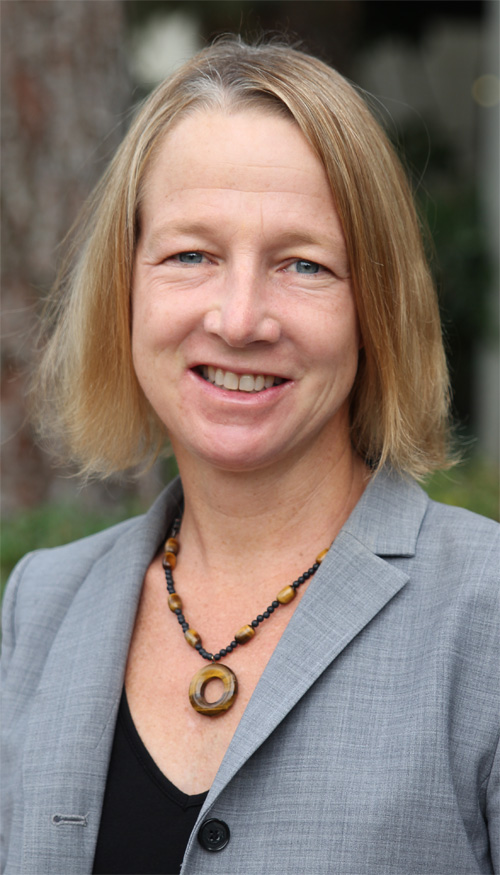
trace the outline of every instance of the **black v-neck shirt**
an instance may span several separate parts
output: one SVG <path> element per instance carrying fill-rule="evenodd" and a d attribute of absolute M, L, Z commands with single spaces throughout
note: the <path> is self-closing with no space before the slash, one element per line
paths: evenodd
<path fill-rule="evenodd" d="M 140 738 L 132 719 L 124 690 L 120 704 L 109 767 L 92 875 L 175 875 L 179 873 L 187 843 L 207 793 L 190 796 L 183 793 L 168 780 L 151 757 Z"/>

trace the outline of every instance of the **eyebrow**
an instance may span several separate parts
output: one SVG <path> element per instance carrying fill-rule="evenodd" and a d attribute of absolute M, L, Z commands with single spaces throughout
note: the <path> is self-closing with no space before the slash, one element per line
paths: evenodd
<path fill-rule="evenodd" d="M 203 222 L 175 223 L 167 222 L 152 230 L 145 238 L 149 246 L 155 247 L 160 245 L 164 240 L 176 235 L 183 236 L 187 236 L 208 235 L 208 226 Z"/>
<path fill-rule="evenodd" d="M 199 236 L 208 240 L 214 236 L 214 228 L 212 224 L 204 221 L 192 221 L 188 222 L 167 222 L 153 229 L 146 238 L 148 247 L 155 248 L 168 238 L 174 236 Z M 341 234 L 329 235 L 319 232 L 317 234 L 306 231 L 291 230 L 284 229 L 273 237 L 273 244 L 277 249 L 281 246 L 293 247 L 300 246 L 320 246 L 326 249 L 331 249 L 339 245 L 344 246 L 344 240 Z"/>
<path fill-rule="evenodd" d="M 159 242 L 173 235 L 188 236 L 193 235 L 210 236 L 210 227 L 208 223 L 201 221 L 190 221 L 188 222 L 167 222 L 153 229 L 149 235 L 149 239 L 154 243 Z"/>

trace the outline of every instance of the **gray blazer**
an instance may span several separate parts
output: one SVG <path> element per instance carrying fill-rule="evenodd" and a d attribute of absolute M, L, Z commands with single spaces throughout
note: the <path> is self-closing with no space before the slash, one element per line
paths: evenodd
<path fill-rule="evenodd" d="M 500 872 L 499 761 L 494 759 L 499 733 L 499 613 L 498 608 L 499 526 L 468 512 L 431 503 L 419 486 L 382 473 L 372 482 L 338 537 L 294 614 L 263 675 L 239 725 L 202 810 L 185 854 L 182 875 L 331 875 L 452 875 Z M 13 574 L 4 604 L 3 803 L 7 875 L 68 875 L 91 872 L 110 753 L 128 649 L 144 573 L 175 513 L 181 491 L 178 481 L 162 494 L 148 514 L 71 545 L 27 555 Z M 219 852 L 207 852 L 196 839 L 200 825 L 210 817 L 226 822 L 230 830 L 229 844 Z"/>

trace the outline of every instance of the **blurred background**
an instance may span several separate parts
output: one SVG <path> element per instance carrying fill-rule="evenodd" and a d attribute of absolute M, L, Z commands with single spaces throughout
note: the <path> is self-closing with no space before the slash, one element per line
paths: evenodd
<path fill-rule="evenodd" d="M 68 471 L 54 470 L 49 457 L 35 445 L 24 407 L 25 387 L 40 302 L 53 281 L 60 255 L 59 245 L 124 134 L 135 107 L 158 82 L 218 34 L 232 32 L 253 40 L 264 32 L 283 34 L 334 66 L 375 97 L 378 114 L 409 170 L 421 214 L 426 218 L 433 240 L 432 261 L 437 283 L 452 378 L 455 418 L 465 460 L 460 467 L 425 484 L 432 496 L 498 518 L 499 416 L 498 387 L 499 357 L 498 334 L 499 92 L 498 41 L 500 4 L 495 0 L 429 2 L 406 0 L 94 0 L 2 0 L 2 28 L 2 456 L 3 574 L 26 551 L 76 538 L 145 508 L 175 471 L 173 461 L 158 463 L 145 479 L 81 486 Z"/>

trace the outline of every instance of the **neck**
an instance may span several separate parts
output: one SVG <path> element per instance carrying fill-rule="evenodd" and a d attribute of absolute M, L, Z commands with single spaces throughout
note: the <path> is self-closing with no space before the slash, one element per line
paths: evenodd
<path fill-rule="evenodd" d="M 321 465 L 306 455 L 290 463 L 256 471 L 241 472 L 227 471 L 208 466 L 179 450 L 176 454 L 184 490 L 185 508 L 182 526 L 183 549 L 193 551 L 207 570 L 217 573 L 219 567 L 262 568 L 282 568 L 285 556 L 290 557 L 293 565 L 306 562 L 320 550 L 330 545 L 358 501 L 368 481 L 367 468 L 348 445 L 341 454 L 332 452 L 322 459 Z"/>

